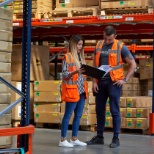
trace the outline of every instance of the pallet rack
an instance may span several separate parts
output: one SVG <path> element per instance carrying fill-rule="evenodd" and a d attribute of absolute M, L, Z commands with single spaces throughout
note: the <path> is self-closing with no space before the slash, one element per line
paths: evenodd
<path fill-rule="evenodd" d="M 109 24 L 114 26 L 116 28 L 118 36 L 116 37 L 119 39 L 140 39 L 142 38 L 153 39 L 153 31 L 154 17 L 154 13 L 150 13 L 145 14 L 133 14 L 117 15 L 99 16 L 73 17 L 46 19 L 33 19 L 32 22 L 32 41 L 36 41 L 40 40 L 44 41 L 51 40 L 57 40 L 55 41 L 63 40 L 63 36 L 67 37 L 68 38 L 73 34 L 81 34 L 83 35 L 85 39 L 102 39 L 103 30 L 105 26 Z M 23 24 L 22 20 L 15 20 L 13 21 L 14 29 L 14 42 L 22 40 L 21 39 L 21 29 Z"/>
<path fill-rule="evenodd" d="M 20 91 L 14 87 L 9 83 L 2 78 L 0 76 L 0 81 L 16 92 L 22 97 L 20 98 L 12 104 L 7 107 L 7 108 L 0 112 L 0 116 L 1 116 L 5 113 L 11 109 L 17 104 L 20 102 L 21 102 L 21 117 L 20 126 L 16 128 L 6 128 L 0 129 L 0 136 L 13 136 L 17 135 L 17 146 L 20 148 L 16 149 L 2 149 L 0 150 L 4 153 L 9 152 L 19 152 L 28 154 L 32 154 L 32 135 L 34 132 L 34 126 L 30 125 L 29 126 L 30 112 L 30 65 L 31 45 L 31 10 L 32 4 L 31 0 L 24 0 L 23 3 L 23 17 L 22 34 L 21 32 L 22 40 L 21 38 L 22 46 L 22 90 Z"/>
<path fill-rule="evenodd" d="M 25 0 L 23 6 L 23 20 L 13 20 L 14 31 L 13 29 L 14 37 L 14 42 L 22 42 L 23 47 L 22 50 L 22 92 L 24 95 L 22 101 L 21 124 L 21 129 L 11 129 L 13 132 L 13 134 L 10 131 L 6 129 L 1 130 L 0 133 L 1 137 L 4 133 L 11 135 L 15 134 L 19 135 L 19 132 L 26 135 L 21 135 L 20 138 L 19 147 L 24 147 L 25 152 L 28 154 L 32 153 L 31 141 L 32 138 L 26 134 L 31 134 L 34 132 L 34 128 L 29 125 L 29 86 L 30 81 L 29 77 L 30 71 L 30 47 L 31 42 L 39 41 L 40 46 L 42 41 L 50 40 L 54 40 L 58 41 L 60 40 L 64 40 L 64 37 L 69 39 L 71 34 L 82 34 L 85 39 L 102 39 L 103 30 L 105 26 L 109 24 L 114 25 L 117 30 L 118 35 L 118 39 L 136 39 L 145 38 L 154 39 L 154 13 L 148 14 L 133 14 L 117 15 L 99 16 L 77 17 L 62 18 L 46 19 L 33 19 L 31 23 L 31 0 Z M 138 50 L 154 50 L 154 46 L 137 46 L 134 44 L 128 48 L 134 52 Z M 150 122 L 150 133 L 154 135 L 154 128 L 153 124 L 154 114 L 154 96 L 153 101 L 152 113 L 150 114 L 150 118 L 152 122 Z M 58 52 L 60 49 L 53 48 L 55 49 L 50 48 L 50 52 Z M 22 127 L 26 129 L 29 126 L 29 128 L 27 131 L 22 133 Z M 88 49 L 84 49 L 88 51 L 86 52 L 90 52 L 94 49 L 91 47 Z M 32 34 L 31 31 L 31 25 L 32 27 Z M 154 58 L 154 51 L 153 56 Z M 153 86 L 154 88 L 154 81 Z M 154 75 L 154 69 L 153 72 Z M 154 89 L 153 92 L 154 95 Z"/>

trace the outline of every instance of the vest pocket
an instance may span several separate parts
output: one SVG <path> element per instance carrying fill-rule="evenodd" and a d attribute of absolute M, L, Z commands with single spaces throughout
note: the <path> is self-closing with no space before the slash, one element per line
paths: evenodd
<path fill-rule="evenodd" d="M 121 69 L 113 70 L 112 73 L 115 80 L 123 79 L 124 75 L 123 70 L 123 68 L 119 68 Z"/>
<path fill-rule="evenodd" d="M 79 96 L 78 90 L 78 86 L 76 85 L 66 85 L 66 94 L 65 94 L 67 98 L 74 99 L 78 98 Z"/>
<path fill-rule="evenodd" d="M 118 65 L 117 64 L 117 55 L 114 53 L 110 53 L 109 56 L 109 65 L 114 66 Z"/>

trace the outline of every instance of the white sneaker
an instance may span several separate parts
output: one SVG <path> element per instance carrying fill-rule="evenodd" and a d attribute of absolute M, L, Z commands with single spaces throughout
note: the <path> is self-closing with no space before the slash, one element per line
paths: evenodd
<path fill-rule="evenodd" d="M 71 144 L 66 140 L 62 141 L 63 142 L 59 141 L 59 146 L 61 147 L 65 147 L 72 148 L 74 146 Z"/>
<path fill-rule="evenodd" d="M 85 146 L 88 144 L 83 142 L 82 142 L 77 139 L 78 140 L 72 141 L 70 138 L 70 142 L 72 145 Z"/>

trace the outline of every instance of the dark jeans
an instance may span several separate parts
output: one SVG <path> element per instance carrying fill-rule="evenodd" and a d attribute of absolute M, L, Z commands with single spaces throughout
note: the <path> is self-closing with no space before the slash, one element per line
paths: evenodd
<path fill-rule="evenodd" d="M 65 138 L 66 137 L 69 123 L 71 117 L 74 110 L 74 117 L 72 127 L 72 135 L 73 137 L 77 137 L 80 123 L 80 121 L 82 114 L 85 102 L 85 93 L 80 95 L 80 100 L 77 102 L 66 102 L 64 117 L 63 117 L 61 129 L 61 137 Z"/>
<path fill-rule="evenodd" d="M 103 80 L 99 80 L 98 83 L 99 90 L 97 94 L 96 95 L 96 105 L 97 123 L 97 134 L 99 135 L 103 135 L 105 124 L 105 120 L 106 102 L 109 97 L 110 106 L 110 110 L 113 120 L 113 127 L 114 137 L 118 137 L 118 135 L 120 132 L 121 121 L 120 110 L 119 103 L 120 105 L 120 98 L 122 87 L 118 87 L 117 85 L 113 85 L 113 83 L 111 79 L 107 79 Z"/>

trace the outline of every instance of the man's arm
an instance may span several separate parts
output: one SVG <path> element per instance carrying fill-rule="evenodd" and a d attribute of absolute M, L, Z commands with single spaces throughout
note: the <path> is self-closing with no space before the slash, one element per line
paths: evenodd
<path fill-rule="evenodd" d="M 129 68 L 128 68 L 125 78 L 127 82 L 129 79 L 133 74 L 136 68 L 136 63 L 132 55 L 131 56 L 131 52 L 127 57 L 124 58 L 125 62 L 129 65 Z"/>

